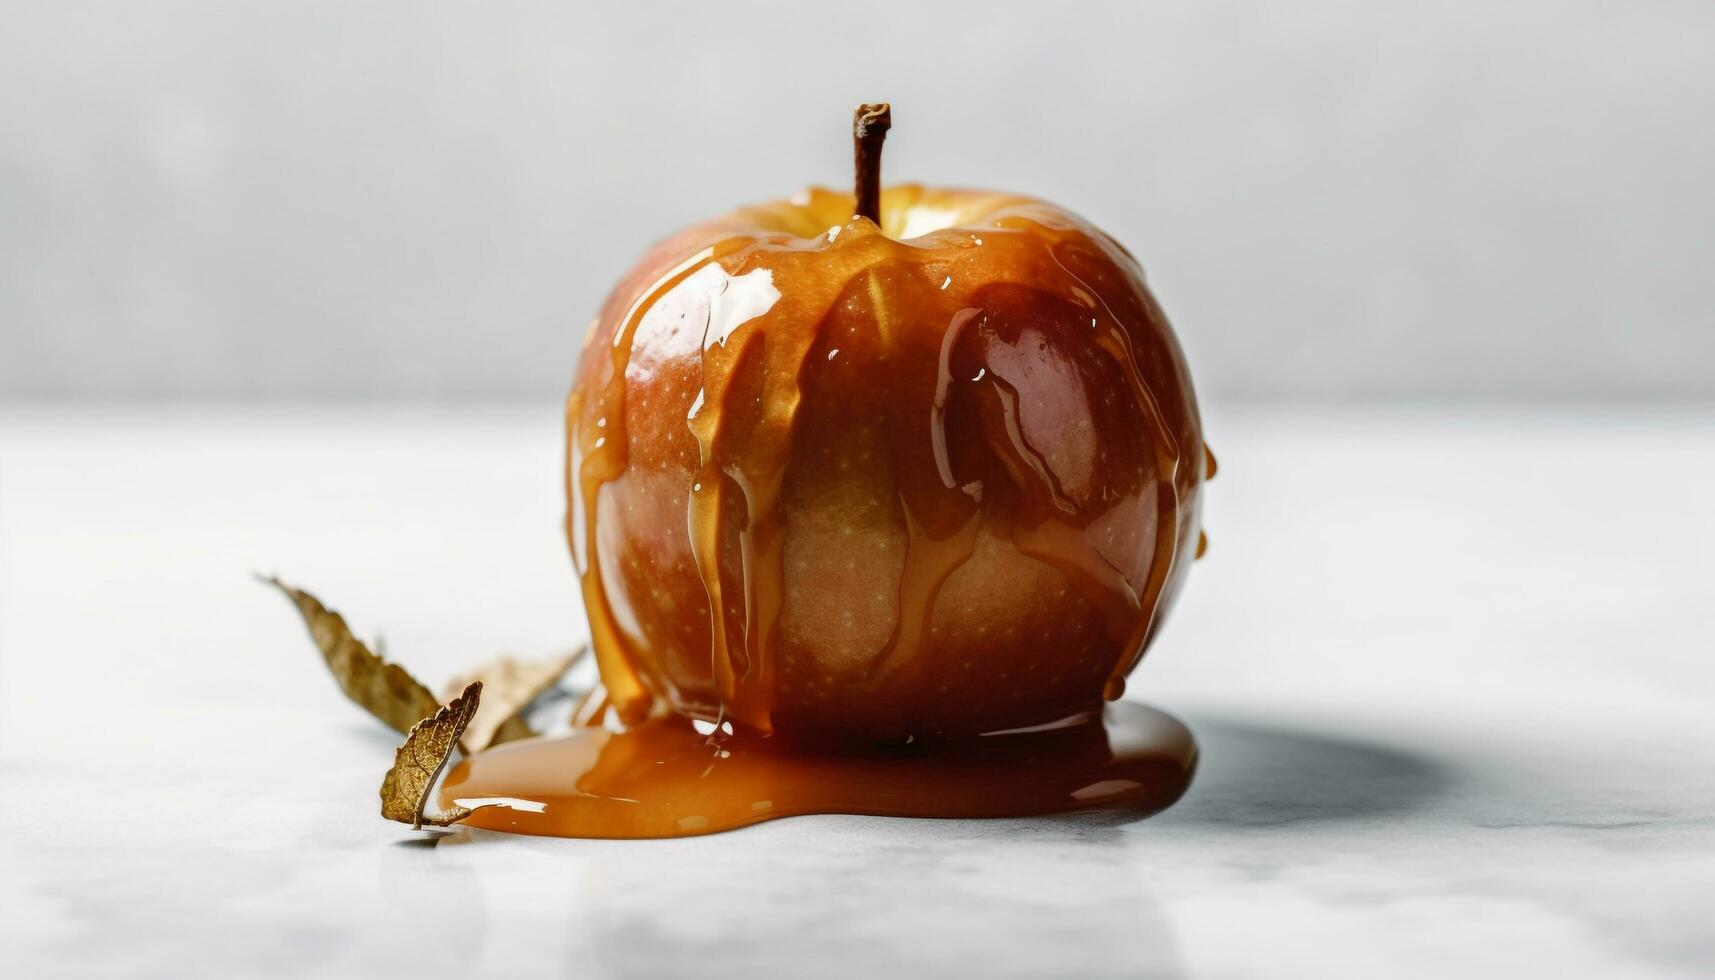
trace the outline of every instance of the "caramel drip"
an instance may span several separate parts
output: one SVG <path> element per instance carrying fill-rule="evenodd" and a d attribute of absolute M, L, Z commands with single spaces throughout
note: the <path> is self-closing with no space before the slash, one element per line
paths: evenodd
<path fill-rule="evenodd" d="M 1163 592 L 1178 562 L 1178 528 L 1181 512 L 1178 485 L 1182 449 L 1139 365 L 1131 341 L 1106 294 L 1074 274 L 1049 245 L 1048 252 L 1055 265 L 1100 306 L 1096 320 L 1097 344 L 1119 363 L 1137 406 L 1156 427 L 1155 438 L 1149 441 L 1157 456 L 1154 552 L 1146 585 L 1136 593 L 1116 586 L 1113 578 L 1125 581 L 1093 547 L 1069 547 L 1062 551 L 1034 547 L 1027 537 L 1020 550 L 1061 569 L 1094 605 L 1107 609 L 1111 635 L 1122 645 L 1104 687 L 1103 696 L 1112 702 L 1123 695 L 1125 677 L 1141 657 L 1157 625 Z M 1116 607 L 1129 608 L 1131 629 L 1122 637 L 1115 629 L 1123 618 Z"/>
<path fill-rule="evenodd" d="M 948 578 L 968 561 L 974 553 L 982 524 L 982 512 L 973 509 L 969 519 L 949 536 L 937 537 L 928 532 L 911 508 L 902 500 L 907 532 L 906 555 L 897 598 L 897 621 L 887 644 L 872 661 L 865 687 L 872 690 L 889 681 L 906 680 L 902 671 L 912 670 L 919 675 L 928 665 L 928 659 L 920 654 L 928 635 L 935 602 Z"/>
<path fill-rule="evenodd" d="M 598 509 L 600 487 L 625 473 L 629 457 L 629 439 L 625 424 L 626 378 L 636 331 L 650 308 L 671 290 L 715 258 L 721 247 L 714 245 L 686 259 L 642 295 L 630 307 L 609 351 L 609 377 L 599 390 L 600 403 L 593 420 L 585 422 L 584 389 L 575 390 L 568 404 L 568 429 L 573 435 L 567 459 L 568 500 L 574 505 L 566 528 L 577 560 L 596 662 L 610 703 L 624 721 L 634 723 L 645 717 L 654 699 L 641 680 L 628 642 L 616 623 L 603 580 L 598 549 Z"/>
<path fill-rule="evenodd" d="M 1068 497 L 1042 452 L 1025 438 L 1022 425 L 1022 410 L 1017 390 L 1003 379 L 996 377 L 989 383 L 1001 406 L 1006 441 L 996 446 L 1004 464 L 1018 485 L 1035 485 L 1055 510 L 1072 520 L 1077 520 L 1078 508 Z"/>
<path fill-rule="evenodd" d="M 920 674 L 927 666 L 927 659 L 919 654 L 927 638 L 935 604 L 947 580 L 973 556 L 985 517 L 980 508 L 981 483 L 961 486 L 953 472 L 947 428 L 947 415 L 952 379 L 951 355 L 966 327 L 981 313 L 980 309 L 969 307 L 957 311 L 949 320 L 938 345 L 936 383 L 929 419 L 930 446 L 940 490 L 960 495 L 949 502 L 966 515 L 949 534 L 935 535 L 903 493 L 898 497 L 906 528 L 906 554 L 896 599 L 897 619 L 886 645 L 870 660 L 865 687 L 871 691 L 892 680 L 908 680 L 901 673 L 909 668 Z"/>
<path fill-rule="evenodd" d="M 760 268 L 794 283 L 818 282 L 820 288 L 798 288 L 782 295 L 763 313 L 738 323 L 709 323 L 710 338 L 704 345 L 702 394 L 687 422 L 701 450 L 698 472 L 689 500 L 687 517 L 699 572 L 708 595 L 711 620 L 711 667 L 725 715 L 755 731 L 770 732 L 775 670 L 774 653 L 785 594 L 784 547 L 785 522 L 780 497 L 791 453 L 805 361 L 820 335 L 818 327 L 856 271 L 882 258 L 882 250 L 854 242 L 841 252 L 852 266 L 845 274 L 834 274 L 826 254 L 797 248 L 788 240 L 759 242 L 723 262 L 730 280 Z M 727 535 L 725 497 L 728 486 L 736 487 L 742 496 L 746 523 L 739 533 L 744 601 L 741 650 L 731 648 L 729 618 L 732 613 L 721 578 L 720 545 Z M 761 389 L 751 406 L 734 401 L 749 390 L 738 383 L 745 358 L 762 358 Z M 883 248 L 888 239 L 856 222 L 846 232 Z"/>
<path fill-rule="evenodd" d="M 1218 464 L 1215 456 L 1211 449 L 1205 443 L 1204 450 L 1205 458 L 1204 481 L 1212 480 L 1218 472 Z M 1206 531 L 1199 529 L 1197 548 L 1193 559 L 1201 559 L 1207 553 L 1209 546 L 1209 539 Z"/>

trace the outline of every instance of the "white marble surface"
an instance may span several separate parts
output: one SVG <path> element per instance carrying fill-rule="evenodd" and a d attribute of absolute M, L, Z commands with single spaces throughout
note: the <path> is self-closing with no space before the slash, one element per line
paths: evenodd
<path fill-rule="evenodd" d="M 1715 961 L 1715 413 L 1623 414 L 1211 411 L 1210 432 L 1223 464 L 1206 512 L 1213 548 L 1132 691 L 1189 719 L 1204 744 L 1204 768 L 1186 800 L 1158 818 L 948 822 L 809 817 L 701 839 L 640 843 L 539 840 L 465 831 L 429 838 L 380 820 L 373 795 L 393 742 L 337 694 L 284 602 L 249 580 L 251 570 L 277 571 L 320 591 L 368 634 L 385 628 L 391 653 L 434 680 L 500 647 L 529 652 L 563 645 L 582 628 L 557 524 L 556 408 L 537 410 L 0 410 L 0 953 L 8 976 L 691 975 L 1162 976 L 1710 976 Z"/>

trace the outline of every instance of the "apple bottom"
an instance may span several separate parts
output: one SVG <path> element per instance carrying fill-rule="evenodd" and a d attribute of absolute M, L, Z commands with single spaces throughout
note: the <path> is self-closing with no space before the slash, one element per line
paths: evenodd
<path fill-rule="evenodd" d="M 967 541 L 929 547 L 913 540 L 886 502 L 890 488 L 850 477 L 837 481 L 806 481 L 789 495 L 783 555 L 782 610 L 771 652 L 770 710 L 774 730 L 872 740 L 977 733 L 1046 722 L 1100 707 L 1104 686 L 1124 652 L 1113 624 L 1059 569 L 1019 551 L 1003 522 L 978 515 Z M 679 714 L 715 722 L 727 718 L 710 672 L 708 595 L 693 563 L 678 549 L 682 512 L 674 495 L 650 489 L 639 473 L 605 486 L 617 518 L 603 526 L 606 593 L 645 683 Z M 731 604 L 724 620 L 728 649 L 745 649 L 744 563 L 735 534 L 723 542 L 722 591 Z M 1140 511 L 1134 523 L 1153 536 L 1156 514 Z M 1140 612 L 1120 624 L 1131 629 Z M 928 603 L 927 615 L 912 603 Z"/>
<path fill-rule="evenodd" d="M 480 807 L 462 823 L 491 830 L 545 836 L 637 839 L 691 836 L 731 829 L 779 817 L 820 813 L 959 818 L 1026 816 L 1101 808 L 1138 818 L 1170 807 L 1189 787 L 1197 762 L 1197 744 L 1186 725 L 1152 706 L 1122 702 L 1066 723 L 1019 731 L 850 751 L 826 750 L 782 737 L 764 738 L 697 727 L 682 717 L 662 716 L 620 733 L 588 728 L 563 736 L 517 742 L 464 759 L 449 774 L 440 791 L 440 806 Z"/>

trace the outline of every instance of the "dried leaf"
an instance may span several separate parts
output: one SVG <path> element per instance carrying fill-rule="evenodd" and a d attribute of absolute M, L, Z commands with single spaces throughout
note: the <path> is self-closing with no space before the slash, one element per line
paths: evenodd
<path fill-rule="evenodd" d="M 393 766 L 387 772 L 380 790 L 382 816 L 391 820 L 410 823 L 415 830 L 424 825 L 446 826 L 464 819 L 477 809 L 455 806 L 440 815 L 429 815 L 424 812 L 428 796 L 450 756 L 479 707 L 483 685 L 477 681 L 467 686 L 460 696 L 411 728 L 404 743 L 397 749 Z"/>
<path fill-rule="evenodd" d="M 296 605 L 334 677 L 349 698 L 398 732 L 407 733 L 418 722 L 435 713 L 441 704 L 428 689 L 397 664 L 389 663 L 366 646 L 352 632 L 341 615 L 328 609 L 313 595 L 285 584 L 276 578 L 258 576 L 261 580 L 276 587 Z"/>
<path fill-rule="evenodd" d="M 450 681 L 443 689 L 443 696 L 450 698 L 473 681 L 481 681 L 484 692 L 482 706 L 468 727 L 462 743 L 469 749 L 478 751 L 521 738 L 531 737 L 536 734 L 520 714 L 555 684 L 584 652 L 585 647 L 562 655 L 540 659 L 522 659 L 504 655 Z"/>

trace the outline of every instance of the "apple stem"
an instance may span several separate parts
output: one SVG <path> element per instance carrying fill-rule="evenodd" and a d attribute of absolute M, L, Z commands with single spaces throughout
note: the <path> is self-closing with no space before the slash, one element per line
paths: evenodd
<path fill-rule="evenodd" d="M 890 105 L 886 103 L 860 104 L 854 112 L 853 128 L 856 208 L 854 216 L 866 217 L 879 226 L 881 221 L 880 208 L 880 165 L 882 146 L 891 125 Z"/>

